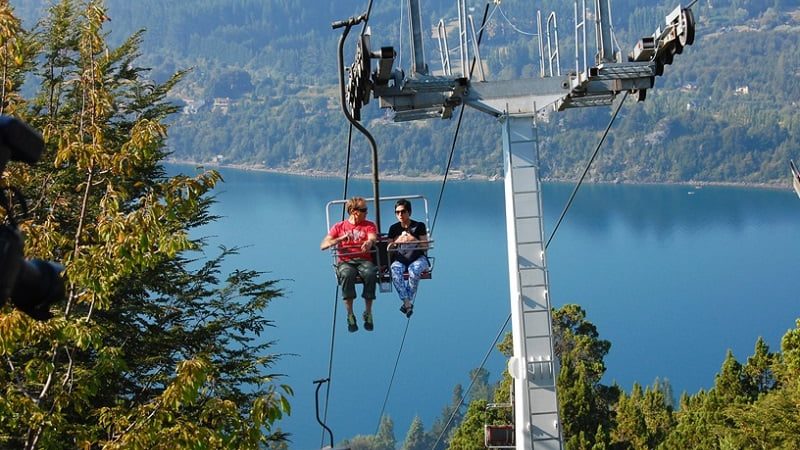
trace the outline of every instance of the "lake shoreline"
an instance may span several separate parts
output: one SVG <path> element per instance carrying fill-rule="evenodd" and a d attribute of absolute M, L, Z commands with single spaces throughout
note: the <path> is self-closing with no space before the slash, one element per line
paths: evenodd
<path fill-rule="evenodd" d="M 313 178 L 324 178 L 341 179 L 344 177 L 339 173 L 310 169 L 271 168 L 260 164 L 228 164 L 212 162 L 200 162 L 168 158 L 165 163 L 179 165 L 218 169 L 229 169 L 270 173 Z M 671 182 L 657 182 L 639 181 L 633 182 L 623 181 L 613 182 L 605 181 L 585 180 L 586 183 L 595 184 L 650 185 L 657 185 L 686 186 L 698 189 L 708 186 L 752 188 L 774 190 L 792 189 L 789 182 L 784 184 L 772 183 L 747 183 L 703 181 Z M 442 180 L 442 174 L 425 174 L 417 176 L 411 176 L 399 174 L 389 174 L 383 173 L 380 179 L 384 181 L 415 182 L 437 182 Z M 503 182 L 503 176 L 489 176 L 452 171 L 447 178 L 450 181 L 476 181 Z M 556 178 L 544 178 L 542 182 L 563 183 L 575 183 L 577 180 Z M 353 174 L 351 178 L 368 180 L 373 177 L 368 174 Z"/>

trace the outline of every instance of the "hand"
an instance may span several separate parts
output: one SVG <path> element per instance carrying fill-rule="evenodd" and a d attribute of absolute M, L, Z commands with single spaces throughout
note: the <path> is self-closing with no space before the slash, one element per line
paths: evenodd
<path fill-rule="evenodd" d="M 361 245 L 361 250 L 365 252 L 371 249 L 373 242 L 374 241 L 368 240 Z"/>

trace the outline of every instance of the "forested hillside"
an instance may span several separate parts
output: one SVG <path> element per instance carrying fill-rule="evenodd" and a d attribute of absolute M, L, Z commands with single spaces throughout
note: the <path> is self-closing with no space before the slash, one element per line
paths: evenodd
<path fill-rule="evenodd" d="M 161 82 L 178 69 L 194 69 L 172 97 L 185 108 L 170 131 L 169 145 L 175 159 L 228 164 L 241 164 L 296 171 L 342 172 L 344 166 L 348 126 L 339 108 L 335 52 L 340 30 L 331 30 L 330 23 L 363 12 L 368 1 L 305 2 L 300 0 L 176 0 L 172 2 L 107 0 L 112 42 L 144 27 L 143 59 L 152 69 L 150 76 Z M 800 97 L 800 1 L 706 0 L 694 5 L 697 28 L 696 43 L 674 59 L 643 104 L 629 99 L 604 146 L 591 177 L 599 181 L 787 183 L 788 159 L 800 157 L 800 117 L 795 113 Z M 572 2 L 554 1 L 503 0 L 488 22 L 481 52 L 488 65 L 491 78 L 507 79 L 538 74 L 537 42 L 520 32 L 534 32 L 533 8 L 557 12 L 562 43 L 561 64 L 564 69 L 574 63 L 574 49 L 569 43 L 573 27 Z M 373 100 L 367 107 L 364 122 L 378 140 L 382 174 L 442 174 L 451 146 L 457 120 L 394 124 Z M 553 114 L 541 128 L 544 176 L 553 179 L 574 179 L 581 171 L 610 118 L 611 108 L 593 108 Z M 489 176 L 500 173 L 499 129 L 491 118 L 468 109 L 458 138 L 453 169 Z M 615 34 L 625 54 L 640 37 L 651 34 L 677 4 L 661 1 L 655 6 L 641 0 L 613 1 Z M 399 36 L 408 26 L 397 2 L 374 1 L 371 22 L 373 46 L 392 45 L 398 49 L 398 65 L 408 70 L 408 36 Z M 440 18 L 456 19 L 455 1 L 430 0 L 423 3 L 423 24 L 433 28 Z M 363 137 L 355 135 L 353 170 L 369 173 L 370 153 Z M 15 1 L 18 12 L 31 26 L 41 13 L 44 1 Z M 431 68 L 439 68 L 439 44 L 427 36 L 426 53 Z M 477 24 L 482 20 L 485 2 L 469 2 Z M 348 42 L 346 62 L 350 62 L 354 42 Z"/>

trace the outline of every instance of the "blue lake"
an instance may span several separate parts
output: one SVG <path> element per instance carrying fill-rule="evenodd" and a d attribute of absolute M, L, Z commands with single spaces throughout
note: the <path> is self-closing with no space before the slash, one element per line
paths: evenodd
<path fill-rule="evenodd" d="M 774 351 L 780 349 L 780 339 L 800 314 L 797 275 L 800 264 L 800 200 L 790 191 L 716 187 L 584 185 L 547 251 L 553 306 L 580 303 L 604 340 L 612 341 L 604 382 L 615 382 L 628 392 L 635 381 L 647 386 L 657 378 L 669 380 L 676 395 L 710 388 L 728 349 L 742 362 L 751 355 L 757 338 L 762 336 Z M 342 304 L 337 309 L 327 421 L 337 442 L 354 434 L 375 434 L 384 400 L 399 442 L 403 439 L 414 416 L 419 414 L 427 430 L 450 401 L 455 384 L 469 385 L 468 372 L 479 365 L 509 313 L 503 186 L 498 182 L 448 182 L 433 233 L 436 260 L 435 279 L 422 283 L 390 392 L 389 382 L 406 325 L 396 294 L 381 294 L 375 304 L 375 332 L 347 333 Z M 281 423 L 282 430 L 293 433 L 291 449 L 317 449 L 328 443 L 315 419 L 313 380 L 328 377 L 336 286 L 329 253 L 319 251 L 319 243 L 326 231 L 325 204 L 342 197 L 343 181 L 221 169 L 225 182 L 219 187 L 213 212 L 223 218 L 197 231 L 196 235 L 209 237 L 209 255 L 220 245 L 244 247 L 226 266 L 264 271 L 268 279 L 279 279 L 286 296 L 274 301 L 266 311 L 276 325 L 263 338 L 276 341 L 273 351 L 285 355 L 274 369 L 295 389 L 292 416 Z M 415 183 L 381 182 L 381 196 L 424 194 L 431 204 L 431 219 L 441 184 L 437 182 Z M 574 185 L 545 184 L 543 205 L 549 234 Z M 495 350 L 486 365 L 495 381 L 504 369 L 504 359 Z M 350 181 L 349 195 L 373 196 L 368 181 Z M 390 205 L 383 207 L 382 228 L 387 230 L 392 221 Z M 169 166 L 169 172 L 193 173 L 192 167 Z M 356 303 L 357 316 L 364 308 L 360 298 Z M 423 209 L 415 204 L 415 218 Z"/>

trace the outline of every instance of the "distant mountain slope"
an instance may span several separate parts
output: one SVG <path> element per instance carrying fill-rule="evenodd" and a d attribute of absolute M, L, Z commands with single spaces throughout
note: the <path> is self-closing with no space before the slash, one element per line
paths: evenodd
<path fill-rule="evenodd" d="M 170 2 L 107 0 L 111 28 L 118 39 L 140 28 L 147 28 L 142 60 L 159 80 L 178 69 L 194 67 L 193 75 L 176 91 L 176 100 L 187 104 L 186 113 L 177 118 L 170 132 L 175 159 L 256 165 L 277 169 L 342 172 L 348 126 L 339 109 L 335 50 L 341 31 L 331 29 L 330 22 L 362 13 L 368 1 L 311 2 L 298 0 L 174 0 Z M 780 0 L 769 4 L 753 0 L 704 0 L 693 6 L 698 24 L 696 41 L 666 69 L 645 103 L 625 105 L 591 177 L 602 181 L 788 183 L 786 164 L 790 157 L 800 158 L 800 117 L 796 113 L 800 96 L 800 1 Z M 382 172 L 408 175 L 437 174 L 445 168 L 456 120 L 392 124 L 373 102 L 368 107 L 364 120 L 379 141 Z M 535 41 L 518 31 L 534 31 L 532 9 L 539 2 L 504 0 L 487 27 L 481 51 L 493 77 L 512 78 L 538 73 Z M 578 175 L 610 116 L 609 107 L 553 114 L 542 126 L 544 176 L 568 180 Z M 492 175 L 500 172 L 499 130 L 492 119 L 469 110 L 456 147 L 455 168 L 470 174 Z M 639 37 L 650 34 L 676 4 L 663 2 L 654 7 L 643 0 L 614 0 L 615 32 L 624 52 L 628 52 Z M 408 65 L 407 35 L 400 47 L 400 29 L 407 29 L 407 17 L 402 17 L 397 3 L 375 0 L 370 22 L 373 46 L 395 45 L 406 69 Z M 423 23 L 432 27 L 440 18 L 455 19 L 455 1 L 428 0 L 423 3 Z M 572 2 L 544 1 L 543 12 L 557 6 L 562 43 L 572 32 Z M 354 136 L 353 170 L 369 173 L 369 151 L 361 135 Z M 11 1 L 30 25 L 41 11 L 44 1 Z M 438 45 L 430 39 L 425 46 L 430 67 L 438 67 Z M 563 68 L 570 66 L 575 50 L 566 45 L 561 50 Z M 485 3 L 475 1 L 472 12 L 479 24 Z M 347 44 L 349 65 L 354 41 Z"/>

